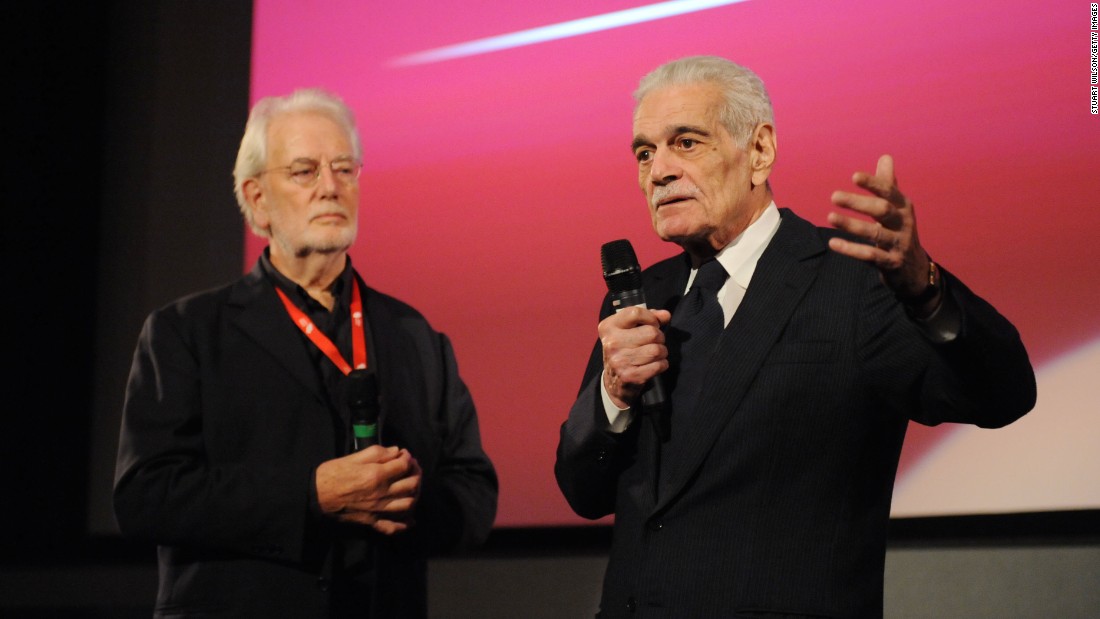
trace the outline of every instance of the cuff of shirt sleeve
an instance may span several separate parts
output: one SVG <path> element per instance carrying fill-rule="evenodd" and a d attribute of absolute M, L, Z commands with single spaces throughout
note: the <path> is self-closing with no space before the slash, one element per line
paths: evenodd
<path fill-rule="evenodd" d="M 608 431 L 616 434 L 624 432 L 629 426 L 633 420 L 634 414 L 631 408 L 619 408 L 612 400 L 607 390 L 602 375 L 600 378 L 600 386 L 601 396 L 605 413 L 609 422 Z"/>
<path fill-rule="evenodd" d="M 927 317 L 922 319 L 911 316 L 914 322 L 919 325 L 927 337 L 935 343 L 942 344 L 954 341 L 958 336 L 961 330 L 961 311 L 953 296 L 945 288 L 942 292 L 940 305 Z"/>

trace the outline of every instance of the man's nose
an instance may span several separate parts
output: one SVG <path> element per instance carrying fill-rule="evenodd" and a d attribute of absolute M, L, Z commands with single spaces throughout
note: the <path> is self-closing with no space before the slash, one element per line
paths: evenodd
<path fill-rule="evenodd" d="M 678 159 L 667 149 L 659 148 L 654 151 L 649 177 L 651 182 L 656 185 L 664 185 L 679 179 L 682 175 L 682 168 L 679 164 Z"/>
<path fill-rule="evenodd" d="M 319 176 L 317 181 L 317 185 L 320 192 L 325 195 L 332 195 L 337 193 L 340 183 L 336 177 L 332 169 L 331 164 L 319 166 L 318 171 Z"/>

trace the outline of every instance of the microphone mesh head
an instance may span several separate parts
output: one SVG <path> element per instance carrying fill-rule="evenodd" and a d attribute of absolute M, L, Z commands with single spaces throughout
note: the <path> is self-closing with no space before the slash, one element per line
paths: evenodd
<path fill-rule="evenodd" d="M 603 271 L 605 278 L 608 273 L 628 268 L 638 263 L 635 253 L 629 240 L 621 239 L 605 243 L 601 248 L 601 260 Z"/>
<path fill-rule="evenodd" d="M 601 259 L 603 271 L 603 276 L 610 292 L 617 293 L 641 289 L 641 270 L 636 255 L 630 242 L 625 239 L 605 243 L 601 249 Z"/>

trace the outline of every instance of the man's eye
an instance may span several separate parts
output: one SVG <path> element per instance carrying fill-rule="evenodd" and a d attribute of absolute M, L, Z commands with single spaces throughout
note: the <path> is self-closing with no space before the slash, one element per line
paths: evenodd
<path fill-rule="evenodd" d="M 686 150 L 694 147 L 697 143 L 694 139 L 688 138 L 682 138 L 679 142 L 679 147 Z"/>
<path fill-rule="evenodd" d="M 636 151 L 635 155 L 638 162 L 641 163 L 647 162 L 651 159 L 652 151 L 647 149 Z"/>
<path fill-rule="evenodd" d="M 316 175 L 317 169 L 316 167 L 308 166 L 296 166 L 291 168 L 290 173 L 293 177 L 304 179 L 312 177 Z"/>

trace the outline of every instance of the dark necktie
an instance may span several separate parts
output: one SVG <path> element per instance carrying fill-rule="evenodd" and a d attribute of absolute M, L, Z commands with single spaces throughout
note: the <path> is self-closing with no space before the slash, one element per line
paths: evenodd
<path fill-rule="evenodd" d="M 671 390 L 672 442 L 677 443 L 677 435 L 683 436 L 686 429 L 692 424 L 708 363 L 724 327 L 723 311 L 717 299 L 717 293 L 729 276 L 717 260 L 711 259 L 701 265 L 689 291 L 675 308 L 667 333 L 670 367 L 673 374 L 673 383 Z"/>

